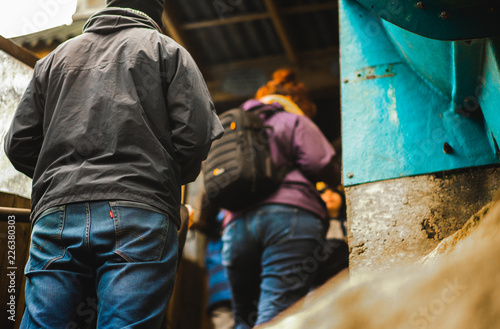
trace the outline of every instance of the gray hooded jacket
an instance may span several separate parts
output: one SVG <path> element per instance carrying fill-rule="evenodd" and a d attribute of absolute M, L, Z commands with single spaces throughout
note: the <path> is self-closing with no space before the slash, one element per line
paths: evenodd
<path fill-rule="evenodd" d="M 10 129 L 5 137 L 5 152 L 17 170 L 33 178 L 32 203 L 32 220 L 48 208 L 68 203 L 101 200 L 125 200 L 145 203 L 168 215 L 179 225 L 180 186 L 195 179 L 213 141 L 221 136 L 223 132 L 202 75 L 188 52 L 170 38 L 162 34 L 152 19 L 140 12 L 127 9 L 107 8 L 92 16 L 85 26 L 83 34 L 66 42 L 36 64 L 33 77 L 16 112 Z"/>

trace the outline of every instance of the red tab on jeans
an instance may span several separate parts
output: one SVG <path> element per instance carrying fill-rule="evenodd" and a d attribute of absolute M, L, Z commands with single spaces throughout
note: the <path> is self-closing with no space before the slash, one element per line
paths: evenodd
<path fill-rule="evenodd" d="M 111 210 L 109 213 L 111 218 L 113 218 L 113 213 Z"/>

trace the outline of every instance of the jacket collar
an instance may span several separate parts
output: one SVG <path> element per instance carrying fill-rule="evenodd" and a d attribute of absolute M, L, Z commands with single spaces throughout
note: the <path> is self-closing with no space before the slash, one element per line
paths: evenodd
<path fill-rule="evenodd" d="M 133 9 L 113 7 L 108 7 L 91 16 L 84 26 L 83 32 L 92 32 L 102 34 L 108 34 L 113 33 L 119 30 L 130 28 L 143 28 L 154 29 L 161 33 L 161 29 L 155 21 L 143 12 Z"/>

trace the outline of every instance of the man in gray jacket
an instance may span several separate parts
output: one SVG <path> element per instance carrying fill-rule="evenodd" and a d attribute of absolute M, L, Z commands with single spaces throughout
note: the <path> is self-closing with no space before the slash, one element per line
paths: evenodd
<path fill-rule="evenodd" d="M 29 259 L 26 266 L 26 308 L 21 328 L 81 328 L 96 316 L 100 328 L 158 328 L 173 289 L 177 258 L 177 228 L 180 223 L 180 186 L 195 179 L 213 141 L 221 136 L 223 131 L 202 76 L 188 51 L 160 32 L 163 0 L 108 0 L 108 7 L 92 16 L 85 25 L 83 34 L 65 43 L 37 63 L 33 77 L 21 101 L 5 139 L 5 151 L 16 168 L 33 179 L 32 202 L 32 240 Z"/>

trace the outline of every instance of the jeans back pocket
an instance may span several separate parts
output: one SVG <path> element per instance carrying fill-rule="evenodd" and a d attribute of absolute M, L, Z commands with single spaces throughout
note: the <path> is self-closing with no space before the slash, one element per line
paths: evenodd
<path fill-rule="evenodd" d="M 38 270 L 45 270 L 54 262 L 64 256 L 65 249 L 62 242 L 62 234 L 65 218 L 65 207 L 63 206 L 51 208 L 43 212 L 34 222 L 31 237 L 31 242 L 29 258 L 26 267 L 26 272 Z"/>
<path fill-rule="evenodd" d="M 110 203 L 112 211 L 115 228 L 116 247 L 114 252 L 119 255 L 128 262 L 138 262 L 157 261 L 161 259 L 169 230 L 170 222 L 165 214 L 160 213 L 148 205 L 134 202 L 120 201 Z"/>

